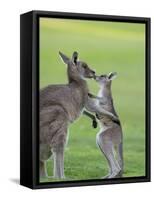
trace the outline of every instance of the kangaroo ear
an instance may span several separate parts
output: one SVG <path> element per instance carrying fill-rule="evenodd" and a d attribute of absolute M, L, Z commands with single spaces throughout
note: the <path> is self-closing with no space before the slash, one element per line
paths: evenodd
<path fill-rule="evenodd" d="M 117 73 L 116 72 L 112 72 L 108 74 L 108 78 L 111 80 L 115 79 L 117 77 Z"/>
<path fill-rule="evenodd" d="M 72 60 L 74 64 L 75 63 L 76 65 L 78 58 L 78 53 L 76 52 L 74 52 L 72 56 Z"/>
<path fill-rule="evenodd" d="M 65 55 L 59 51 L 59 54 L 65 64 L 69 64 L 68 63 L 70 59 Z"/>

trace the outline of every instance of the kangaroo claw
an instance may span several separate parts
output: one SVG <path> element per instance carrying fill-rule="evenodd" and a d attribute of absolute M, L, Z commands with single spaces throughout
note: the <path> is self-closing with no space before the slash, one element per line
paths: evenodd
<path fill-rule="evenodd" d="M 93 120 L 92 126 L 95 128 L 97 128 L 97 121 Z"/>

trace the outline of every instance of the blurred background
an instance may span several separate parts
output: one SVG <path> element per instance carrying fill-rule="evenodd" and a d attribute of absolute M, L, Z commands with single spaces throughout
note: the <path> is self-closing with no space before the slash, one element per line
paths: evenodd
<path fill-rule="evenodd" d="M 145 175 L 145 25 L 143 24 L 132 23 L 88 21 L 44 18 L 40 18 L 40 88 L 44 87 L 50 84 L 58 84 L 67 83 L 66 67 L 62 62 L 58 54 L 59 50 L 71 58 L 73 51 L 78 51 L 80 60 L 87 62 L 89 66 L 96 71 L 97 74 L 101 74 L 108 73 L 112 71 L 116 71 L 118 75 L 112 84 L 112 89 L 115 108 L 121 120 L 122 124 L 124 140 L 124 177 L 133 177 Z M 94 179 L 99 178 L 107 174 L 108 170 L 108 166 L 105 158 L 97 147 L 95 140 L 99 127 L 93 130 L 91 120 L 85 116 L 81 116 L 80 119 L 71 125 L 69 131 L 69 141 L 65 153 L 65 174 L 68 180 Z M 88 84 L 91 92 L 97 94 L 99 88 L 97 84 L 94 80 L 88 80 Z M 48 174 L 52 176 L 52 161 L 48 161 Z M 54 179 L 44 179 L 43 181 L 51 181 Z"/>

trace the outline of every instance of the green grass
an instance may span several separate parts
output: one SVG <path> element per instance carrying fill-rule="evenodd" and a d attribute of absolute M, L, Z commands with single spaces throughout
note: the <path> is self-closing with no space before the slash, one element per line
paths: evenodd
<path fill-rule="evenodd" d="M 40 84 L 41 88 L 51 84 L 56 84 L 67 83 L 66 67 L 61 61 L 58 54 L 59 50 L 70 56 L 72 55 L 73 51 L 79 51 L 80 60 L 86 61 L 92 68 L 96 70 L 97 74 L 108 73 L 115 70 L 118 74 L 117 79 L 113 81 L 112 87 L 115 106 L 122 123 L 124 138 L 124 177 L 141 176 L 145 175 L 145 92 L 144 88 L 145 64 L 145 25 L 141 24 L 125 23 L 97 22 L 74 20 L 67 20 L 42 18 L 40 21 Z M 105 159 L 99 150 L 96 145 L 95 138 L 99 128 L 95 129 L 91 128 L 91 121 L 84 116 L 82 116 L 75 123 L 71 125 L 69 130 L 70 134 L 68 143 L 65 154 L 65 175 L 70 180 L 92 179 L 103 177 L 107 172 L 107 164 Z M 97 94 L 99 87 L 93 80 L 88 80 L 88 84 L 91 92 Z M 48 161 L 48 172 L 50 176 L 52 174 L 53 161 Z M 40 181 L 52 181 L 54 179 L 43 179 Z"/>

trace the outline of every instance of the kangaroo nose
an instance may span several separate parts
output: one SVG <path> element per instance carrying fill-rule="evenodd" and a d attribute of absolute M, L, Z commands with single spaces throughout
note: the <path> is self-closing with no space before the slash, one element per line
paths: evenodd
<path fill-rule="evenodd" d="M 92 73 L 95 74 L 95 71 L 92 70 Z"/>

